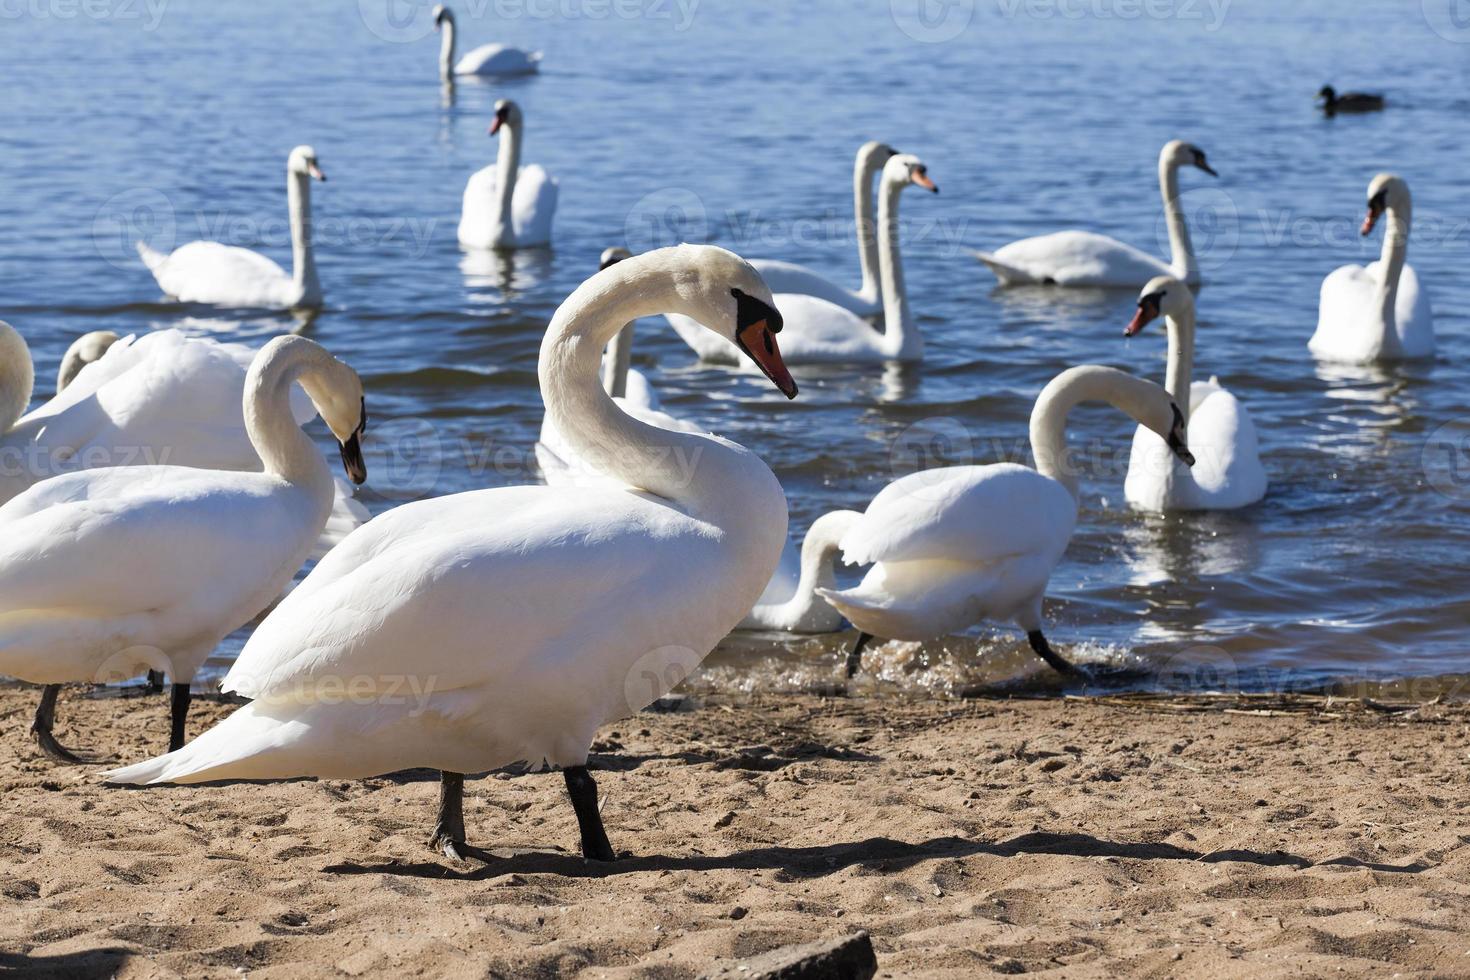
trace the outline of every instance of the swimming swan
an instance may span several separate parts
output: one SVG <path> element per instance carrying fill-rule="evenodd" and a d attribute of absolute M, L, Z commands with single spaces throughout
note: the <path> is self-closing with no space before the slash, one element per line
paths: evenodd
<path fill-rule="evenodd" d="M 539 165 L 520 166 L 523 115 L 515 102 L 503 99 L 496 102 L 494 119 L 489 129 L 490 135 L 502 134 L 496 163 L 479 170 L 469 178 L 464 191 L 458 237 L 463 246 L 482 249 L 511 249 L 549 245 L 560 184 Z"/>

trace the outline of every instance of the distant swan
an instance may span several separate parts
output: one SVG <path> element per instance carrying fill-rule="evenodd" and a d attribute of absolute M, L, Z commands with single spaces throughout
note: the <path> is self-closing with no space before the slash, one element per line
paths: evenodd
<path fill-rule="evenodd" d="M 381 514 L 343 542 L 257 628 L 221 686 L 254 699 L 178 752 L 107 774 L 114 782 L 145 783 L 300 777 L 363 778 L 422 765 L 442 770 L 440 805 L 431 845 L 456 858 L 464 849 L 463 776 L 519 762 L 563 768 L 586 859 L 613 861 L 586 760 L 597 727 L 642 709 L 689 673 L 754 603 L 777 560 L 787 528 L 785 497 L 773 473 L 754 453 L 719 437 L 667 431 L 635 421 L 617 407 L 598 382 L 604 345 L 632 319 L 675 309 L 738 343 L 788 398 L 797 394 L 775 341 L 782 322 L 758 273 L 736 255 L 711 246 L 683 244 L 616 263 L 579 286 L 555 313 L 541 347 L 538 374 L 548 413 L 580 454 L 605 456 L 619 487 L 501 487 L 412 502 Z M 345 676 L 366 696 L 342 697 L 332 684 Z M 699 460 L 690 471 L 678 458 Z"/>
<path fill-rule="evenodd" d="M 1134 506 L 1158 512 L 1181 510 L 1226 510 L 1248 506 L 1263 498 L 1267 490 L 1267 476 L 1261 464 L 1255 428 L 1246 408 L 1213 377 L 1208 382 L 1192 381 L 1196 328 L 1195 298 L 1187 286 L 1172 277 L 1158 277 L 1145 286 L 1139 300 L 1137 313 L 1125 330 L 1125 336 L 1134 336 L 1158 316 L 1167 317 L 1168 359 L 1165 387 L 1184 415 L 1188 444 L 1196 462 L 1192 467 L 1180 466 L 1176 456 L 1160 438 L 1142 424 L 1135 432 L 1125 486 L 1125 498 Z"/>
<path fill-rule="evenodd" d="M 537 72 L 542 56 L 542 52 L 530 52 L 500 44 L 486 44 L 471 50 L 455 64 L 456 24 L 453 12 L 441 4 L 433 8 L 435 31 L 442 31 L 440 62 L 441 79 L 451 80 L 456 76 L 518 76 Z"/>
<path fill-rule="evenodd" d="M 878 271 L 878 247 L 874 221 L 873 182 L 888 160 L 898 153 L 891 146 L 871 140 L 858 148 L 853 173 L 854 215 L 862 282 L 858 291 L 849 290 L 804 265 L 773 259 L 752 259 L 751 263 L 762 276 L 775 294 L 797 294 L 817 297 L 858 315 L 871 316 L 882 312 L 883 304 Z"/>
<path fill-rule="evenodd" d="M 520 166 L 523 115 L 515 102 L 503 99 L 496 102 L 494 119 L 489 129 L 490 135 L 502 134 L 496 163 L 479 170 L 469 178 L 463 196 L 462 215 L 458 230 L 459 242 L 468 247 L 506 249 L 545 246 L 550 242 L 559 185 L 539 164 Z"/>
<path fill-rule="evenodd" d="M 1117 287 L 1136 288 L 1157 275 L 1171 275 L 1191 285 L 1199 283 L 1199 270 L 1180 197 L 1177 171 L 1189 164 L 1213 176 L 1219 176 L 1208 164 L 1204 151 L 1188 143 L 1176 140 L 1165 145 L 1159 157 L 1159 177 L 1172 253 L 1169 265 L 1142 251 L 1110 237 L 1086 231 L 1067 231 L 1015 241 L 990 254 L 977 252 L 976 256 L 990 268 L 1002 285 L 1041 284 L 1069 287 Z"/>
<path fill-rule="evenodd" d="M 322 292 L 317 274 L 312 245 L 309 179 L 327 180 L 319 166 L 314 148 L 303 145 L 292 150 L 287 163 L 288 205 L 293 257 L 293 273 L 287 274 L 277 263 L 254 250 L 207 241 L 191 242 L 164 256 L 139 240 L 136 247 L 142 259 L 166 294 L 182 302 L 209 304 L 222 307 L 276 309 L 310 309 L 322 306 Z"/>
<path fill-rule="evenodd" d="M 922 640 L 963 630 L 983 620 L 1015 621 L 1026 632 L 1033 651 L 1059 672 L 1072 673 L 1076 668 L 1053 651 L 1041 630 L 1044 590 L 1072 535 L 1078 511 L 1078 479 L 1069 462 L 1065 428 L 1070 409 L 1085 401 L 1107 401 L 1158 433 L 1185 464 L 1193 463 L 1184 441 L 1183 415 L 1162 387 L 1112 368 L 1088 365 L 1068 369 L 1044 387 L 1031 414 L 1030 435 L 1036 469 L 1010 463 L 948 467 L 915 472 L 886 486 L 861 514 L 846 511 L 849 523 L 840 543 L 846 563 L 873 565 L 858 586 L 844 590 L 820 588 L 816 591 L 862 632 L 848 659 L 848 676 L 856 673 L 863 648 L 874 636 L 904 640 Z"/>
<path fill-rule="evenodd" d="M 62 683 L 126 679 L 149 669 L 167 671 L 173 683 L 170 750 L 182 747 L 193 675 L 224 636 L 248 622 L 278 596 L 309 555 L 332 509 L 334 482 L 317 446 L 300 428 L 289 406 L 294 384 L 299 381 L 341 444 L 343 463 L 356 483 L 366 478 L 358 440 L 366 417 L 358 375 L 312 341 L 288 335 L 271 341 L 257 355 L 247 380 L 243 409 L 249 434 L 266 469 L 258 473 L 164 465 L 93 469 L 45 480 L 0 507 L 0 672 L 46 686 L 32 731 L 43 750 L 63 762 L 83 761 L 57 742 L 52 732 L 56 697 Z"/>
<path fill-rule="evenodd" d="M 1321 285 L 1318 326 L 1309 343 L 1309 351 L 1322 360 L 1362 364 L 1432 357 L 1436 348 L 1431 303 L 1412 266 L 1407 264 L 1407 248 L 1412 219 L 1412 199 L 1406 182 L 1393 174 L 1378 174 L 1368 188 L 1368 211 L 1360 232 L 1366 237 L 1384 214 L 1388 216 L 1380 260 L 1365 267 L 1354 264 L 1342 266 L 1327 276 Z"/>
<path fill-rule="evenodd" d="M 882 332 L 876 331 L 867 320 L 831 302 L 809 295 L 776 294 L 786 324 L 782 339 L 784 355 L 788 364 L 916 362 L 922 359 L 924 342 L 910 311 L 899 250 L 898 204 L 901 191 L 910 184 L 938 193 L 925 164 L 913 154 L 899 154 L 890 158 L 882 170 L 878 217 L 879 261 L 884 309 Z M 709 336 L 687 317 L 670 314 L 667 320 L 703 361 L 737 364 L 739 352 L 722 338 Z"/>

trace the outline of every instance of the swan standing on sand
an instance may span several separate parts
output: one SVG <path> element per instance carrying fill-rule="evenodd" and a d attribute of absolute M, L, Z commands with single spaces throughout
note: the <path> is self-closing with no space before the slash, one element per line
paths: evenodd
<path fill-rule="evenodd" d="M 442 770 L 440 810 L 431 843 L 455 858 L 464 850 L 463 776 L 519 762 L 563 768 L 587 859 L 613 860 L 586 765 L 590 742 L 601 723 L 641 710 L 691 670 L 752 606 L 776 563 L 788 526 L 784 494 L 771 471 L 752 452 L 719 437 L 670 432 L 637 421 L 619 409 L 598 383 L 604 345 L 631 319 L 672 310 L 695 318 L 742 347 L 788 398 L 797 393 L 775 341 L 782 322 L 759 275 L 737 255 L 711 246 L 683 245 L 621 261 L 584 282 L 556 311 L 541 347 L 538 372 L 548 414 L 580 453 L 602 457 L 625 489 L 530 486 L 487 489 L 406 504 L 375 518 L 332 552 L 257 628 L 222 686 L 255 699 L 180 751 L 107 774 L 115 782 L 146 783 L 301 777 L 361 778 L 423 765 Z M 339 696 L 348 678 L 360 696 Z M 422 696 L 403 697 L 405 678 Z"/>
<path fill-rule="evenodd" d="M 891 146 L 875 141 L 871 141 L 858 148 L 853 173 L 854 213 L 862 282 L 858 291 L 849 290 L 803 265 L 772 259 L 752 259 L 751 263 L 763 277 L 775 295 L 796 294 L 814 296 L 861 316 L 873 316 L 883 311 L 883 303 L 878 270 L 878 249 L 873 210 L 873 183 L 887 161 L 898 153 Z"/>
<path fill-rule="evenodd" d="M 500 44 L 483 45 L 472 50 L 455 63 L 456 35 L 456 22 L 452 11 L 440 3 L 433 10 L 435 30 L 441 32 L 440 73 L 443 80 L 452 81 L 455 76 L 494 76 L 505 77 L 523 75 L 537 72 L 542 52 L 530 52 Z"/>
<path fill-rule="evenodd" d="M 1050 575 L 1070 541 L 1078 511 L 1078 477 L 1067 463 L 1066 420 L 1072 408 L 1084 401 L 1107 401 L 1159 434 L 1186 466 L 1194 462 L 1184 441 L 1184 417 L 1163 387 L 1112 368 L 1085 364 L 1059 374 L 1040 393 L 1030 419 L 1030 436 L 1036 469 L 1010 463 L 950 467 L 916 472 L 893 482 L 877 495 L 864 513 L 836 512 L 849 522 L 839 542 L 847 564 L 873 564 L 858 587 L 816 590 L 862 632 L 848 659 L 848 677 L 857 672 L 863 647 L 875 636 L 905 640 L 922 640 L 962 630 L 984 619 L 1014 621 L 1026 632 L 1033 651 L 1059 672 L 1072 673 L 1077 669 L 1054 652 L 1041 631 L 1043 598 Z"/>
<path fill-rule="evenodd" d="M 630 321 L 610 342 L 602 360 L 601 376 L 604 389 L 619 407 L 637 420 L 668 430 L 702 434 L 705 430 L 663 411 L 656 391 L 643 374 L 630 366 L 635 323 Z M 606 484 L 619 485 L 596 461 L 583 458 L 558 431 L 548 413 L 544 415 L 539 438 L 533 450 L 545 483 L 552 486 Z M 599 271 L 632 256 L 626 248 L 612 247 L 604 250 L 599 260 Z"/>
<path fill-rule="evenodd" d="M 990 268 L 1002 285 L 1041 284 L 1069 287 L 1135 287 L 1157 275 L 1171 275 L 1192 285 L 1199 283 L 1199 270 L 1180 197 L 1177 171 L 1187 164 L 1218 178 L 1208 163 L 1203 150 L 1177 139 L 1165 145 L 1159 157 L 1159 178 L 1171 247 L 1171 262 L 1167 264 L 1142 251 L 1110 237 L 1086 231 L 1065 231 L 1013 242 L 991 254 L 976 252 L 976 256 Z"/>
<path fill-rule="evenodd" d="M 1412 199 L 1406 182 L 1394 174 L 1377 174 L 1368 188 L 1368 210 L 1360 232 L 1367 237 L 1385 212 L 1388 216 L 1380 259 L 1366 267 L 1348 264 L 1335 270 L 1322 283 L 1319 306 L 1319 322 L 1308 348 L 1319 359 L 1360 364 L 1432 357 L 1436 349 L 1431 304 L 1412 266 L 1407 264 L 1407 249 L 1412 217 Z"/>
<path fill-rule="evenodd" d="M 783 336 L 783 353 L 788 364 L 916 362 L 922 359 L 923 342 L 909 308 L 898 247 L 899 234 L 898 217 L 899 196 L 904 188 L 913 184 L 937 193 L 939 189 L 929 177 L 925 164 L 915 155 L 901 153 L 890 158 L 882 170 L 878 213 L 879 261 L 884 309 L 884 330 L 879 334 L 866 319 L 828 301 L 809 295 L 776 294 L 785 319 L 787 332 Z M 706 362 L 738 364 L 738 352 L 733 345 L 700 329 L 691 319 L 672 314 L 666 317 L 685 342 Z"/>
<path fill-rule="evenodd" d="M 288 205 L 294 269 L 289 275 L 274 261 L 261 254 L 245 248 L 206 241 L 191 242 L 164 256 L 141 241 L 136 244 L 140 256 L 166 294 L 180 301 L 235 308 L 292 309 L 316 309 L 322 306 L 322 292 L 313 255 L 309 180 L 326 181 L 313 148 L 305 145 L 294 148 L 287 160 Z"/>
<path fill-rule="evenodd" d="M 193 676 L 219 641 L 274 601 L 308 557 L 332 509 L 335 482 L 315 445 L 299 426 L 290 408 L 292 386 L 299 381 L 341 444 L 343 463 L 356 483 L 366 478 L 359 442 L 365 420 L 361 382 L 355 372 L 312 341 L 292 336 L 274 339 L 256 356 L 247 380 L 243 409 L 249 434 L 266 469 L 261 473 L 160 466 L 115 467 L 62 475 L 39 484 L 0 507 L 0 672 L 46 686 L 32 731 L 44 751 L 65 762 L 83 761 L 58 743 L 51 731 L 60 684 L 137 676 L 146 669 L 166 670 L 173 681 L 170 749 L 182 747 Z"/>
<path fill-rule="evenodd" d="M 832 633 L 842 629 L 843 617 L 816 593 L 818 589 L 836 589 L 834 566 L 841 536 L 849 525 L 850 512 L 834 512 L 818 518 L 808 530 L 798 554 L 788 545 L 775 573 L 757 603 L 736 628 L 740 630 L 781 631 L 802 634 Z"/>
<path fill-rule="evenodd" d="M 558 195 L 559 182 L 536 163 L 520 167 L 523 115 L 515 102 L 502 99 L 497 102 L 489 135 L 501 134 L 496 163 L 472 174 L 463 194 L 462 215 L 458 230 L 459 241 L 467 247 L 485 249 L 508 249 L 545 246 L 549 244 Z"/>
<path fill-rule="evenodd" d="M 1168 446 L 1144 425 L 1136 429 L 1125 486 L 1125 498 L 1135 506 L 1154 511 L 1235 509 L 1253 504 L 1265 496 L 1268 479 L 1260 461 L 1255 427 L 1246 408 L 1213 377 L 1208 382 L 1192 381 L 1196 326 L 1196 303 L 1190 289 L 1174 277 L 1158 277 L 1144 286 L 1135 316 L 1125 329 L 1125 336 L 1132 337 L 1161 315 L 1167 319 L 1168 355 L 1165 388 L 1184 414 L 1188 444 L 1197 462 L 1189 467 L 1180 465 Z"/>

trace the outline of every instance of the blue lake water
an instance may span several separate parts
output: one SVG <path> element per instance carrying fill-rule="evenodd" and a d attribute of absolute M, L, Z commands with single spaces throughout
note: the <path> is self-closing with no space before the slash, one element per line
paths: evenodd
<path fill-rule="evenodd" d="M 1149 517 L 1125 509 L 1121 491 L 1132 422 L 1102 408 L 1074 413 L 1071 435 L 1096 456 L 1076 537 L 1053 579 L 1047 613 L 1053 644 L 1077 657 L 1126 667 L 1129 684 L 1312 684 L 1339 677 L 1451 677 L 1470 671 L 1470 469 L 1455 469 L 1469 417 L 1470 187 L 1463 175 L 1470 111 L 1470 31 L 1446 1 L 1210 0 L 952 0 L 915 17 L 916 0 L 827 0 L 787 5 L 683 0 L 460 3 L 461 46 L 494 40 L 546 51 L 542 74 L 525 80 L 441 88 L 426 5 L 387 2 L 0 2 L 0 45 L 12 89 L 0 105 L 0 313 L 29 339 L 45 383 L 74 336 L 103 326 L 123 333 L 173 327 L 248 342 L 300 328 L 360 370 L 377 432 L 413 458 L 378 456 L 366 501 L 376 511 L 417 495 L 530 481 L 541 411 L 534 366 L 545 322 L 610 244 L 644 248 L 683 237 L 806 262 L 856 286 L 849 188 L 852 151 L 874 137 L 923 157 L 943 193 L 904 195 L 905 271 L 928 352 L 917 368 L 797 370 L 803 397 L 789 405 L 757 375 L 701 365 L 661 321 L 641 324 L 635 357 L 671 410 L 758 450 L 787 487 L 794 539 L 824 510 L 862 505 L 932 445 L 948 463 L 1025 458 L 1026 420 L 1040 386 L 1072 363 L 1103 362 L 1163 379 L 1163 331 L 1122 339 L 1137 294 L 1001 291 L 967 251 L 1070 226 L 1110 233 L 1159 255 L 1165 250 L 1155 170 L 1160 145 L 1178 136 L 1203 146 L 1221 177 L 1182 175 L 1205 270 L 1196 376 L 1218 375 L 1252 411 L 1273 488 L 1262 504 L 1231 514 Z M 1433 363 L 1379 370 L 1325 369 L 1307 354 L 1322 278 L 1338 265 L 1375 259 L 1381 237 L 1357 238 L 1369 178 L 1390 168 L 1408 179 L 1417 205 L 1410 257 L 1433 300 L 1440 351 Z M 331 180 L 314 191 L 318 257 L 328 308 L 304 327 L 285 316 L 230 315 L 166 302 L 131 250 L 137 236 L 162 246 L 205 237 L 258 248 L 289 265 L 283 168 L 290 147 L 311 142 Z M 499 259 L 463 255 L 454 234 L 465 179 L 496 153 L 486 128 L 496 98 L 515 98 L 526 113 L 525 161 L 544 164 L 562 183 L 554 250 Z M 992 684 L 1052 687 L 1013 629 L 985 629 L 921 647 L 892 645 L 871 661 L 891 689 L 944 692 Z M 742 636 L 713 655 L 705 681 L 735 690 L 830 682 L 844 637 L 793 642 Z M 1312 96 L 1327 82 L 1388 92 L 1389 112 L 1326 120 Z"/>

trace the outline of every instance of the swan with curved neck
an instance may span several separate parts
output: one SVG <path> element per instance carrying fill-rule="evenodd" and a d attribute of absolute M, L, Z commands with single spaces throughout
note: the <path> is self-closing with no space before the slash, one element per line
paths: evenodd
<path fill-rule="evenodd" d="M 0 672 L 46 686 L 32 732 L 45 752 L 66 763 L 82 760 L 58 743 L 51 731 L 59 685 L 128 679 L 146 670 L 166 671 L 174 684 L 170 749 L 182 747 L 193 675 L 223 637 L 246 623 L 277 598 L 309 555 L 332 510 L 335 483 L 318 449 L 297 423 L 290 404 L 293 385 L 299 382 L 340 442 L 344 465 L 356 483 L 366 478 L 359 442 L 365 419 L 362 388 L 356 373 L 312 341 L 293 336 L 274 339 L 259 352 L 247 377 L 242 408 L 248 433 L 265 469 L 257 473 L 159 465 L 86 470 L 45 480 L 0 507 Z"/>
<path fill-rule="evenodd" d="M 1192 381 L 1197 321 L 1195 299 L 1187 285 L 1172 277 L 1158 277 L 1143 287 L 1136 315 L 1123 332 L 1130 338 L 1160 316 L 1165 318 L 1168 340 L 1168 356 L 1165 387 L 1185 418 L 1190 449 L 1198 461 L 1191 467 L 1181 466 L 1164 442 L 1143 425 L 1136 429 L 1125 486 L 1125 498 L 1136 507 L 1155 511 L 1235 509 L 1253 504 L 1265 496 L 1268 480 L 1260 460 L 1255 428 L 1246 408 L 1214 378 L 1200 382 Z"/>
<path fill-rule="evenodd" d="M 119 335 L 109 330 L 98 330 L 82 335 L 66 351 L 59 365 L 55 393 L 60 394 L 86 366 L 101 359 L 112 345 L 120 339 Z"/>
<path fill-rule="evenodd" d="M 313 252 L 310 199 L 310 180 L 326 181 L 313 148 L 303 145 L 292 150 L 287 162 L 288 211 L 292 243 L 293 271 L 288 275 L 276 262 L 252 250 L 208 241 L 191 242 L 164 256 L 139 240 L 136 246 L 141 258 L 166 294 L 179 301 L 237 308 L 312 309 L 322 306 L 322 293 Z"/>
<path fill-rule="evenodd" d="M 878 257 L 884 309 L 883 332 L 876 332 L 867 320 L 815 295 L 776 294 L 785 319 L 787 332 L 782 337 L 784 357 L 789 364 L 915 362 L 923 358 L 923 339 L 911 315 L 899 249 L 899 198 L 906 186 L 918 186 L 937 194 L 938 190 L 922 160 L 912 154 L 897 154 L 885 163 L 879 190 L 878 227 Z M 738 363 L 737 352 L 728 344 L 701 331 L 689 319 L 670 315 L 669 322 L 703 360 L 719 363 Z"/>
<path fill-rule="evenodd" d="M 1184 418 L 1166 391 L 1155 384 L 1107 367 L 1084 365 L 1064 371 L 1043 389 L 1031 414 L 1030 433 L 1035 469 L 1011 463 L 950 467 L 916 472 L 887 485 L 862 514 L 851 513 L 840 543 L 846 563 L 873 565 L 859 585 L 847 590 L 820 588 L 816 591 L 862 632 L 848 660 L 849 677 L 856 671 L 863 648 L 874 636 L 919 641 L 963 630 L 984 619 L 1013 621 L 1026 631 L 1033 651 L 1059 672 L 1072 673 L 1076 669 L 1052 650 L 1042 631 L 1042 601 L 1049 578 L 1069 543 L 1078 512 L 1078 475 L 1069 462 L 1065 427 L 1070 410 L 1083 402 L 1100 401 L 1115 406 L 1159 434 L 1186 465 L 1193 462 L 1184 440 Z"/>
<path fill-rule="evenodd" d="M 898 153 L 890 145 L 871 140 L 857 150 L 853 171 L 854 216 L 862 283 L 857 291 L 848 289 L 803 265 L 772 259 L 752 259 L 751 263 L 761 274 L 776 295 L 797 294 L 817 297 L 861 316 L 871 316 L 883 312 L 883 296 L 879 273 L 879 250 L 874 217 L 874 183 L 887 161 Z"/>
<path fill-rule="evenodd" d="M 1219 176 L 1208 163 L 1204 151 L 1191 144 L 1176 140 L 1164 145 L 1159 158 L 1158 171 L 1172 258 L 1167 264 L 1142 251 L 1110 237 L 1086 231 L 1067 231 L 1015 241 L 991 253 L 974 253 L 995 274 L 1001 285 L 1038 284 L 1071 287 L 1134 287 L 1158 275 L 1171 275 L 1192 285 L 1199 283 L 1199 268 L 1180 197 L 1178 173 L 1181 167 L 1191 166 L 1213 176 Z"/>
<path fill-rule="evenodd" d="M 1367 266 L 1345 265 L 1332 272 L 1322 283 L 1319 306 L 1319 322 L 1308 349 L 1321 360 L 1363 364 L 1432 357 L 1436 347 L 1430 300 L 1413 267 L 1407 263 L 1408 240 L 1412 221 L 1412 200 L 1407 183 L 1396 175 L 1386 173 L 1375 176 L 1368 189 L 1368 210 L 1360 232 L 1367 237 L 1386 214 L 1387 218 L 1380 260 Z"/>
<path fill-rule="evenodd" d="M 738 256 L 710 245 L 665 248 L 614 264 L 581 284 L 555 313 L 541 346 L 538 373 L 548 415 L 580 454 L 605 454 L 609 471 L 624 487 L 501 487 L 418 501 L 381 514 L 343 542 L 258 626 L 222 686 L 255 699 L 180 751 L 109 774 L 113 781 L 135 783 L 288 778 L 307 775 L 358 778 L 422 765 L 442 770 L 440 807 L 431 842 L 453 856 L 464 849 L 463 775 L 519 761 L 563 768 L 587 859 L 613 860 L 585 763 L 597 727 L 642 709 L 687 675 L 751 607 L 773 569 L 786 535 L 786 500 L 773 474 L 753 453 L 724 439 L 649 426 L 622 412 L 598 382 L 603 348 L 632 319 L 672 310 L 692 317 L 741 347 L 787 397 L 797 394 L 775 341 L 782 321 L 760 276 Z M 345 675 L 402 684 L 406 670 L 423 694 L 416 699 L 330 696 L 329 682 Z"/>
<path fill-rule="evenodd" d="M 496 163 L 473 174 L 466 185 L 458 234 L 461 244 L 471 248 L 490 249 L 509 249 L 549 245 L 560 184 L 538 165 L 520 165 L 524 118 L 517 103 L 502 99 L 497 102 L 489 134 L 501 136 Z"/>
<path fill-rule="evenodd" d="M 780 631 L 802 634 L 834 633 L 843 627 L 842 616 L 817 594 L 818 589 L 836 589 L 834 564 L 840 549 L 840 539 L 853 522 L 854 512 L 840 511 L 823 515 L 814 521 L 803 540 L 797 559 L 794 581 L 778 581 L 780 573 L 772 579 L 761 599 L 736 628 L 740 630 Z"/>
<path fill-rule="evenodd" d="M 531 52 L 501 44 L 486 44 L 473 49 L 456 62 L 457 25 L 452 11 L 440 3 L 433 8 L 434 28 L 441 34 L 440 69 L 441 79 L 452 82 L 456 76 L 490 76 L 507 77 L 536 73 L 542 58 L 542 52 Z"/>

